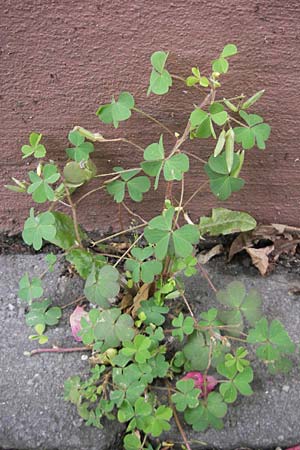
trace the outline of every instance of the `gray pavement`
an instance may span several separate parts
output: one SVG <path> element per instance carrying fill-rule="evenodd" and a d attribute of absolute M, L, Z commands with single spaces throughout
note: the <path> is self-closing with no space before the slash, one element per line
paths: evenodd
<path fill-rule="evenodd" d="M 116 422 L 107 422 L 103 430 L 86 427 L 77 414 L 76 407 L 63 401 L 63 382 L 69 376 L 87 370 L 87 363 L 80 354 L 45 354 L 28 358 L 23 355 L 24 351 L 36 348 L 36 344 L 28 340 L 29 330 L 24 321 L 24 305 L 17 299 L 18 281 L 26 270 L 40 274 L 45 267 L 42 255 L 9 255 L 0 257 L 0 448 L 6 449 L 81 450 L 95 450 L 122 449 L 122 427 Z M 270 377 L 262 365 L 256 364 L 253 397 L 241 398 L 235 407 L 229 407 L 224 430 L 199 433 L 191 432 L 185 427 L 189 438 L 207 443 L 208 448 L 233 449 L 239 447 L 263 448 L 292 446 L 300 442 L 300 372 L 298 355 L 290 375 Z M 216 258 L 207 267 L 215 284 L 219 289 L 234 279 L 243 280 L 248 287 L 254 287 L 262 292 L 265 312 L 272 318 L 280 318 L 295 341 L 299 341 L 300 327 L 300 296 L 289 295 L 288 291 L 300 283 L 299 275 L 280 267 L 270 277 L 262 279 L 253 267 L 247 268 L 240 264 L 224 265 L 224 258 Z M 46 276 L 44 283 L 48 295 L 58 304 L 66 304 L 76 297 L 81 288 L 81 283 L 64 275 L 61 267 Z M 205 280 L 200 275 L 188 280 L 187 295 L 196 311 L 208 309 L 214 302 L 214 296 Z M 62 346 L 75 345 L 66 322 L 71 309 L 67 308 L 62 321 L 48 332 L 50 345 L 54 344 Z M 175 427 L 164 437 L 174 441 L 182 441 Z M 191 444 L 193 450 L 201 448 L 200 444 Z"/>

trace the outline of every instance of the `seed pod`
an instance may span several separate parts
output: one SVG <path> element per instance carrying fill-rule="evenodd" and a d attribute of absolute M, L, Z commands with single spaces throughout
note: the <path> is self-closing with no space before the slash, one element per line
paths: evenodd
<path fill-rule="evenodd" d="M 243 103 L 242 108 L 242 109 L 246 109 L 253 105 L 256 102 L 260 99 L 263 94 L 264 94 L 265 90 L 260 90 L 262 91 L 259 91 Z"/>
<path fill-rule="evenodd" d="M 227 167 L 229 172 L 231 172 L 233 164 L 234 156 L 234 132 L 231 127 L 226 133 L 225 140 L 225 150 Z"/>
<path fill-rule="evenodd" d="M 222 152 L 225 142 L 225 138 L 226 134 L 225 130 L 222 130 L 218 138 L 218 140 L 215 147 L 214 152 L 214 157 L 216 157 Z"/>
<path fill-rule="evenodd" d="M 238 110 L 238 108 L 232 103 L 228 100 L 224 98 L 223 101 L 224 103 L 227 107 L 229 109 L 233 112 L 237 112 Z"/>
<path fill-rule="evenodd" d="M 239 164 L 237 168 L 233 171 L 231 175 L 235 178 L 237 178 L 238 177 L 243 165 L 244 161 L 245 152 L 244 150 L 239 153 L 237 153 L 237 154 L 239 158 Z"/>

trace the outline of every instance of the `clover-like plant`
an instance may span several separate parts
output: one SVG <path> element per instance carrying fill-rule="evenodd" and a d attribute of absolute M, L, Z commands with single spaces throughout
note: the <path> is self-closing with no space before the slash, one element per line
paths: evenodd
<path fill-rule="evenodd" d="M 52 271 L 57 262 L 64 256 L 85 283 L 82 297 L 76 300 L 86 304 L 73 312 L 71 322 L 76 319 L 76 339 L 86 345 L 78 349 L 90 350 L 90 378 L 70 377 L 65 384 L 65 399 L 73 403 L 88 425 L 101 427 L 102 418 L 115 419 L 124 424 L 124 446 L 125 450 L 154 449 L 154 439 L 169 431 L 172 415 L 178 425 L 186 449 L 192 449 L 179 422 L 183 420 L 199 433 L 210 426 L 220 429 L 229 404 L 234 403 L 239 395 L 252 395 L 251 383 L 254 375 L 248 355 L 248 345 L 256 345 L 256 356 L 273 372 L 290 368 L 289 356 L 296 348 L 279 320 L 268 321 L 262 314 L 260 295 L 252 289 L 248 292 L 242 283 L 235 281 L 215 295 L 221 306 L 202 311 L 198 317 L 190 303 L 184 284 L 184 277 L 194 276 L 200 266 L 197 259 L 196 247 L 200 237 L 221 235 L 254 229 L 257 223 L 249 214 L 214 206 L 211 217 L 201 217 L 199 223 L 192 223 L 188 213 L 188 206 L 193 198 L 209 185 L 217 201 L 225 200 L 243 187 L 245 182 L 241 175 L 247 151 L 255 146 L 264 151 L 271 127 L 251 109 L 265 92 L 250 93 L 249 99 L 244 94 L 234 93 L 229 99 L 221 94 L 221 82 L 237 52 L 235 44 L 227 44 L 213 62 L 211 72 L 204 74 L 194 66 L 186 79 L 170 73 L 167 67 L 169 53 L 162 51 L 155 52 L 151 57 L 152 66 L 148 94 L 166 95 L 176 81 L 182 82 L 196 94 L 184 127 L 181 131 L 171 128 L 138 107 L 131 93 L 123 92 L 100 105 L 96 114 L 101 122 L 101 133 L 95 133 L 79 126 L 70 131 L 66 152 L 68 159 L 62 169 L 47 158 L 41 134 L 30 133 L 29 144 L 22 147 L 23 158 L 38 158 L 37 171 L 29 171 L 29 181 L 13 180 L 15 184 L 7 187 L 13 191 L 30 194 L 37 204 L 44 203 L 42 212 L 31 210 L 23 231 L 24 242 L 39 251 L 47 241 L 63 249 L 62 256 L 46 255 L 47 270 Z M 89 238 L 79 225 L 77 212 L 89 196 L 103 190 L 118 206 L 120 212 L 125 209 L 134 222 L 130 227 L 96 241 Z M 61 317 L 62 310 L 43 297 L 42 279 L 45 272 L 40 277 L 26 273 L 20 280 L 19 298 L 28 303 L 26 322 L 35 329 L 36 334 L 30 337 L 44 344 L 47 340 L 46 327 L 55 325 Z M 113 167 L 109 173 L 100 173 L 91 159 L 96 148 L 100 148 L 103 142 L 116 142 L 129 144 L 143 158 L 133 167 Z M 107 123 L 116 127 L 136 114 L 141 114 L 159 127 L 157 139 L 144 146 L 125 137 L 112 138 L 104 136 Z M 149 221 L 128 206 L 128 201 L 139 202 L 161 187 L 165 190 L 163 209 Z M 203 165 L 207 180 L 194 188 L 193 194 L 188 197 L 185 188 L 192 158 L 194 164 Z M 196 154 L 188 151 L 188 142 L 207 139 L 214 141 L 214 150 L 207 160 L 201 151 Z M 82 195 L 79 188 L 93 181 L 93 187 Z M 115 236 L 127 238 L 123 245 L 114 246 Z M 176 182 L 180 188 L 180 196 L 176 196 L 172 187 Z M 56 352 L 65 349 L 54 348 L 46 350 Z"/>

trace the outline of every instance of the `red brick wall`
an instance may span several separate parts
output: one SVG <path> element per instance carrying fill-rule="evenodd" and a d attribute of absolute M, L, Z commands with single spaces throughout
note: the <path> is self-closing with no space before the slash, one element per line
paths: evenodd
<path fill-rule="evenodd" d="M 299 36 L 300 8 L 298 0 L 220 0 L 216 2 L 205 0 L 142 1 L 138 0 L 85 1 L 80 0 L 7 0 L 0 3 L 0 66 L 1 86 L 0 113 L 1 183 L 0 230 L 19 231 L 31 205 L 30 198 L 11 193 L 2 188 L 12 174 L 21 179 L 31 165 L 21 160 L 20 148 L 27 140 L 30 131 L 42 132 L 49 156 L 63 161 L 67 133 L 76 123 L 109 136 L 114 133 L 112 129 L 100 123 L 94 113 L 100 103 L 107 101 L 121 90 L 128 90 L 134 94 L 137 105 L 166 123 L 171 129 L 181 131 L 194 99 L 176 82 L 169 96 L 146 98 L 146 92 L 149 74 L 149 57 L 154 50 L 162 49 L 171 51 L 170 63 L 171 72 L 185 76 L 193 64 L 205 69 L 226 43 L 232 42 L 238 45 L 239 55 L 233 58 L 229 74 L 224 77 L 224 87 L 226 94 L 252 93 L 263 88 L 267 90 L 257 109 L 272 126 L 273 132 L 266 151 L 252 150 L 248 153 L 244 176 L 247 185 L 241 193 L 234 194 L 226 205 L 232 208 L 248 210 L 260 221 L 300 225 L 299 208 L 300 204 L 299 95 L 300 43 Z M 98 194 L 80 212 L 80 219 L 89 230 L 103 230 L 111 225 L 117 227 L 117 210 L 106 194 Z M 99 170 L 110 171 L 114 165 L 132 166 L 138 155 L 133 149 L 125 145 L 97 145 L 95 160 Z M 157 139 L 161 130 L 142 118 L 134 116 L 132 120 L 123 124 L 116 134 L 123 133 L 145 146 Z M 191 206 L 191 214 L 193 219 L 206 212 L 216 203 L 212 195 L 207 192 L 196 197 Z M 149 218 L 161 208 L 161 195 L 152 192 L 146 196 L 145 215 Z M 186 187 L 187 195 L 193 191 L 205 177 L 197 164 L 192 163 L 192 172 Z M 202 140 L 188 144 L 191 150 L 204 158 L 209 154 L 210 146 Z"/>

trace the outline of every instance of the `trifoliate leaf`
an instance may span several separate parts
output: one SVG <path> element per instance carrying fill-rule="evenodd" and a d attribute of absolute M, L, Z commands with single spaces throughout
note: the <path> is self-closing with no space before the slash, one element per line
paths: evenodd
<path fill-rule="evenodd" d="M 197 243 L 199 238 L 199 232 L 196 226 L 188 224 L 172 232 L 172 223 L 175 211 L 173 207 L 171 207 L 163 212 L 162 216 L 158 216 L 151 220 L 145 230 L 145 237 L 150 244 L 155 244 L 155 256 L 160 260 L 164 259 L 167 253 L 174 254 L 180 257 L 186 257 L 190 255 L 193 249 L 192 245 Z"/>
<path fill-rule="evenodd" d="M 172 331 L 172 336 L 177 337 L 181 343 L 183 341 L 184 335 L 189 335 L 193 333 L 195 324 L 193 318 L 189 316 L 184 318 L 183 313 L 180 313 L 178 317 L 174 318 L 172 322 L 172 326 L 176 328 Z"/>
<path fill-rule="evenodd" d="M 52 212 L 45 212 L 34 216 L 34 210 L 32 207 L 30 210 L 30 217 L 25 221 L 24 228 L 22 234 L 23 239 L 27 245 L 33 245 L 34 250 L 40 250 L 42 246 L 44 240 L 51 242 L 54 238 L 56 233 L 55 218 Z"/>
<path fill-rule="evenodd" d="M 47 164 L 41 168 L 41 176 L 37 172 L 31 171 L 29 172 L 29 176 L 31 183 L 27 190 L 27 192 L 31 194 L 34 201 L 38 203 L 43 203 L 47 201 L 47 200 L 52 201 L 55 199 L 55 195 L 54 191 L 50 185 L 56 182 L 60 178 L 60 174 L 58 173 L 56 165 L 52 164 Z"/>
<path fill-rule="evenodd" d="M 152 54 L 151 59 L 151 63 L 153 68 L 150 77 L 150 81 L 148 90 L 147 95 L 150 95 L 151 92 L 158 95 L 162 95 L 166 94 L 169 90 L 170 86 L 172 86 L 172 79 L 169 73 L 165 68 L 165 65 L 168 57 L 168 53 L 161 51 L 159 51 Z"/>
<path fill-rule="evenodd" d="M 95 303 L 99 305 L 105 309 L 111 307 L 108 299 L 113 298 L 118 294 L 120 288 L 119 281 L 119 273 L 116 268 L 110 265 L 107 265 L 99 269 L 94 266 L 91 272 L 86 281 L 84 289 L 84 293 L 90 302 Z"/>
<path fill-rule="evenodd" d="M 168 313 L 169 309 L 168 307 L 164 306 L 160 306 L 156 304 L 154 299 L 149 299 L 149 300 L 141 302 L 141 306 L 138 312 L 139 318 L 142 314 L 144 316 L 144 320 L 143 320 L 146 325 L 154 324 L 154 325 L 158 326 L 162 325 L 165 321 L 165 319 L 164 315 Z"/>
<path fill-rule="evenodd" d="M 206 402 L 201 401 L 198 407 L 191 409 L 188 408 L 184 413 L 184 418 L 188 424 L 192 425 L 193 430 L 203 432 L 210 426 L 216 429 L 223 429 L 223 423 L 222 419 L 226 414 L 227 410 L 227 406 L 224 402 L 222 396 L 218 393 L 213 392 L 208 395 Z"/>
<path fill-rule="evenodd" d="M 228 115 L 221 103 L 214 103 L 210 106 L 209 113 L 198 108 L 197 108 L 192 112 L 190 117 L 192 136 L 203 138 L 209 138 L 212 134 L 215 139 L 216 135 L 214 130 L 213 123 L 219 126 L 224 125 L 228 118 Z"/>
<path fill-rule="evenodd" d="M 217 198 L 221 200 L 225 200 L 229 198 L 232 193 L 240 190 L 244 185 L 244 180 L 242 179 L 233 177 L 232 173 L 229 173 L 227 165 L 225 152 L 216 157 L 211 156 L 208 162 L 204 168 L 210 180 L 210 187 L 212 191 Z M 232 168 L 232 172 L 238 167 L 239 163 L 239 158 L 237 154 L 234 154 L 233 164 Z"/>
<path fill-rule="evenodd" d="M 267 124 L 263 122 L 263 117 L 253 114 L 248 114 L 244 111 L 240 111 L 240 115 L 244 120 L 248 126 L 242 127 L 238 127 L 234 128 L 235 140 L 237 143 L 241 143 L 244 149 L 252 149 L 256 144 L 258 148 L 263 150 L 266 148 L 265 141 L 270 137 L 271 127 Z"/>
<path fill-rule="evenodd" d="M 176 407 L 177 411 L 182 412 L 188 407 L 192 409 L 198 406 L 199 402 L 198 398 L 200 394 L 201 390 L 195 388 L 193 379 L 188 379 L 186 380 L 181 380 L 176 383 L 176 388 L 179 392 L 176 393 L 171 396 L 172 400 Z"/>
<path fill-rule="evenodd" d="M 133 281 L 137 283 L 141 280 L 145 283 L 151 283 L 154 279 L 155 275 L 161 273 L 162 269 L 162 262 L 153 260 L 148 261 L 144 261 L 153 255 L 153 247 L 147 247 L 143 249 L 138 248 L 134 248 L 131 253 L 135 259 L 130 259 L 126 260 L 125 267 L 128 270 L 132 272 L 132 277 Z"/>
<path fill-rule="evenodd" d="M 101 105 L 97 110 L 96 114 L 102 122 L 108 124 L 113 123 L 114 127 L 118 128 L 120 121 L 124 121 L 131 117 L 131 111 L 134 107 L 134 98 L 130 93 L 126 92 L 121 92 L 117 101 L 113 98 L 111 103 L 105 105 Z"/>
<path fill-rule="evenodd" d="M 28 273 L 26 272 L 20 280 L 19 283 L 19 289 L 18 294 L 19 298 L 26 301 L 30 304 L 32 303 L 32 300 L 40 297 L 44 294 L 43 293 L 42 283 L 40 278 L 34 277 L 30 280 L 29 277 Z"/>
<path fill-rule="evenodd" d="M 70 132 L 68 137 L 70 142 L 75 146 L 74 148 L 70 148 L 66 149 L 68 156 L 78 162 L 85 161 L 89 160 L 89 154 L 94 151 L 94 145 L 90 142 L 85 142 L 85 138 L 79 133 L 80 132 L 76 130 Z"/>
<path fill-rule="evenodd" d="M 23 154 L 23 159 L 28 157 L 32 155 L 36 158 L 43 158 L 46 154 L 46 150 L 44 146 L 45 145 L 40 144 L 41 139 L 43 134 L 39 134 L 34 132 L 32 133 L 31 133 L 29 137 L 29 141 L 30 145 L 23 145 L 21 149 L 21 150 Z"/>
<path fill-rule="evenodd" d="M 280 359 L 281 355 L 282 354 L 295 352 L 295 344 L 291 340 L 287 332 L 279 320 L 273 320 L 269 326 L 266 318 L 263 318 L 258 321 L 254 329 L 251 329 L 248 334 L 247 342 L 255 344 L 256 343 L 261 343 L 256 352 L 258 358 L 268 362 L 269 361 L 275 361 Z"/>
<path fill-rule="evenodd" d="M 134 336 L 133 323 L 134 325 L 133 319 L 127 314 L 121 314 L 121 310 L 118 308 L 110 308 L 110 309 L 103 311 L 100 313 L 94 328 L 94 334 L 95 338 L 99 341 L 103 341 L 104 345 L 101 350 L 105 350 L 108 348 L 118 347 L 120 344 L 120 342 L 124 342 L 132 339 Z"/>
<path fill-rule="evenodd" d="M 261 316 L 261 299 L 259 293 L 252 288 L 247 295 L 245 287 L 242 282 L 234 281 L 229 284 L 225 290 L 220 290 L 217 294 L 217 300 L 228 307 L 229 309 L 219 312 L 219 318 L 227 325 L 232 327 L 227 329 L 229 334 L 238 335 L 243 328 L 243 315 L 252 326 Z"/>
<path fill-rule="evenodd" d="M 254 218 L 247 213 L 238 211 L 234 211 L 224 208 L 213 208 L 211 217 L 201 217 L 199 227 L 201 235 L 205 235 L 209 234 L 211 236 L 225 235 L 238 232 L 243 232 L 251 230 L 255 228 L 257 224 Z"/>
<path fill-rule="evenodd" d="M 149 190 L 151 186 L 149 178 L 145 176 L 141 176 L 137 177 L 135 175 L 141 170 L 133 170 L 121 174 L 121 180 L 115 180 L 107 184 L 107 190 L 114 198 L 117 203 L 121 203 L 124 199 L 125 195 L 125 188 L 127 187 L 130 198 L 134 201 L 139 202 L 143 200 L 143 194 Z M 114 169 L 118 172 L 123 170 L 122 166 Z"/>
<path fill-rule="evenodd" d="M 61 317 L 62 313 L 61 308 L 57 307 L 50 307 L 51 301 L 47 299 L 41 302 L 36 302 L 31 305 L 30 310 L 25 316 L 26 320 L 26 325 L 34 327 L 40 325 L 46 326 L 47 325 L 51 326 L 56 325 Z"/>
<path fill-rule="evenodd" d="M 164 170 L 164 177 L 166 181 L 170 181 L 175 180 L 179 181 L 182 179 L 183 173 L 188 172 L 189 168 L 189 159 L 186 154 L 179 153 L 181 154 L 176 154 L 166 160 L 165 162 L 163 172 Z"/>

